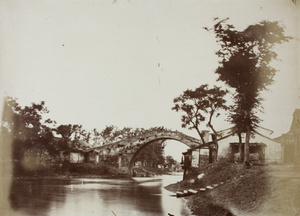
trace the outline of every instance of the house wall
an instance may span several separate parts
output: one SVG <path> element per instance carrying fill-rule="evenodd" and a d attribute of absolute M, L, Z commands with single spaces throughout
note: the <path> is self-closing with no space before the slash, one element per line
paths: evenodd
<path fill-rule="evenodd" d="M 72 163 L 83 163 L 85 158 L 83 153 L 79 152 L 70 152 L 69 157 L 69 162 Z"/>
<path fill-rule="evenodd" d="M 266 144 L 268 146 L 265 149 L 265 162 L 268 163 L 282 163 L 282 148 L 280 143 L 270 140 L 264 137 L 260 137 L 261 142 Z"/>
<path fill-rule="evenodd" d="M 296 160 L 300 161 L 300 134 L 296 134 L 291 132 L 290 133 L 284 134 L 280 137 L 275 140 L 281 143 L 282 143 L 284 149 L 283 152 L 283 162 L 288 163 L 293 163 L 298 161 Z"/>
<path fill-rule="evenodd" d="M 218 155 L 219 159 L 221 157 L 225 157 L 227 158 L 231 156 L 230 145 L 230 143 L 239 142 L 238 136 L 231 136 L 226 138 L 222 140 L 219 140 L 218 143 L 219 146 L 218 151 Z"/>
<path fill-rule="evenodd" d="M 195 149 L 197 150 L 193 150 L 191 153 L 191 158 L 192 158 L 191 162 L 191 166 L 194 167 L 199 167 L 199 149 Z"/>
<path fill-rule="evenodd" d="M 97 162 L 97 153 L 91 152 L 90 152 L 87 157 L 88 157 L 86 161 L 90 163 L 99 163 L 99 158 Z"/>
<path fill-rule="evenodd" d="M 282 151 L 281 144 L 272 140 L 273 139 L 267 138 L 258 134 L 255 134 L 255 136 L 250 138 L 250 142 L 255 143 L 262 143 L 266 145 L 265 152 L 265 163 L 282 163 Z M 222 140 L 219 141 L 219 157 L 230 157 L 230 143 L 237 142 L 239 142 L 238 137 L 238 136 L 234 135 L 236 136 L 231 136 Z M 246 139 L 243 139 L 243 143 L 244 141 Z"/>

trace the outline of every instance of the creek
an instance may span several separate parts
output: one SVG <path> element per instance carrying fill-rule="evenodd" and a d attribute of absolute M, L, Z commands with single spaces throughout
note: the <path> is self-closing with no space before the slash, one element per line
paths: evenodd
<path fill-rule="evenodd" d="M 17 215 L 32 216 L 96 216 L 146 215 L 168 215 L 168 213 L 176 216 L 181 215 L 191 215 L 185 204 L 186 201 L 182 198 L 178 198 L 172 193 L 162 188 L 169 184 L 182 180 L 182 175 L 164 175 L 162 176 L 127 179 L 101 178 L 84 178 L 62 179 L 19 179 L 14 181 L 11 188 L 11 196 L 10 201 L 13 208 Z"/>

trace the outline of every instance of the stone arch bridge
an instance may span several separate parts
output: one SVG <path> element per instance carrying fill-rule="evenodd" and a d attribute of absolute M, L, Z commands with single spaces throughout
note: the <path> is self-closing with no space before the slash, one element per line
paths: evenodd
<path fill-rule="evenodd" d="M 118 164 L 119 172 L 129 174 L 131 174 L 133 165 L 136 158 L 139 153 L 148 145 L 154 142 L 159 142 L 163 143 L 166 140 L 175 140 L 180 142 L 186 145 L 191 148 L 198 146 L 202 144 L 200 140 L 184 134 L 180 132 L 176 131 L 166 131 L 164 130 L 156 132 L 146 132 L 143 134 L 128 138 L 127 138 L 114 142 L 99 146 L 94 146 L 89 150 L 97 154 L 98 162 L 100 158 L 104 158 L 109 155 L 118 156 Z"/>

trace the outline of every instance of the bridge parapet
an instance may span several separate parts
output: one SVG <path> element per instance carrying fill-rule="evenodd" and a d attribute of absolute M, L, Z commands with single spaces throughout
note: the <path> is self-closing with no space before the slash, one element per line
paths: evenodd
<path fill-rule="evenodd" d="M 125 138 L 125 139 L 114 142 L 99 146 L 92 147 L 91 150 L 97 150 L 99 151 L 104 150 L 119 149 L 118 152 L 119 152 L 125 149 L 139 148 L 141 145 L 145 145 L 147 143 L 155 141 L 155 140 L 164 139 L 164 140 L 171 139 L 179 141 L 185 144 L 190 147 L 194 147 L 202 144 L 200 140 L 177 131 L 160 131 L 156 132 L 149 132 L 133 137 Z"/>

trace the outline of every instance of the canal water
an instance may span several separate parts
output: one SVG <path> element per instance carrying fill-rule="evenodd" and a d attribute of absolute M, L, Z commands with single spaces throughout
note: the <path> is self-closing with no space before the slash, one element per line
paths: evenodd
<path fill-rule="evenodd" d="M 85 178 L 79 178 L 68 180 L 52 180 L 30 179 L 16 181 L 12 184 L 10 201 L 16 215 L 33 216 L 96 216 L 146 215 L 166 215 L 171 214 L 176 216 L 183 215 L 191 215 L 185 204 L 186 201 L 182 198 L 176 198 L 174 194 L 162 188 L 167 185 L 181 180 L 182 176 L 165 175 L 158 177 L 126 179 L 119 179 L 103 178 L 99 179 Z"/>

